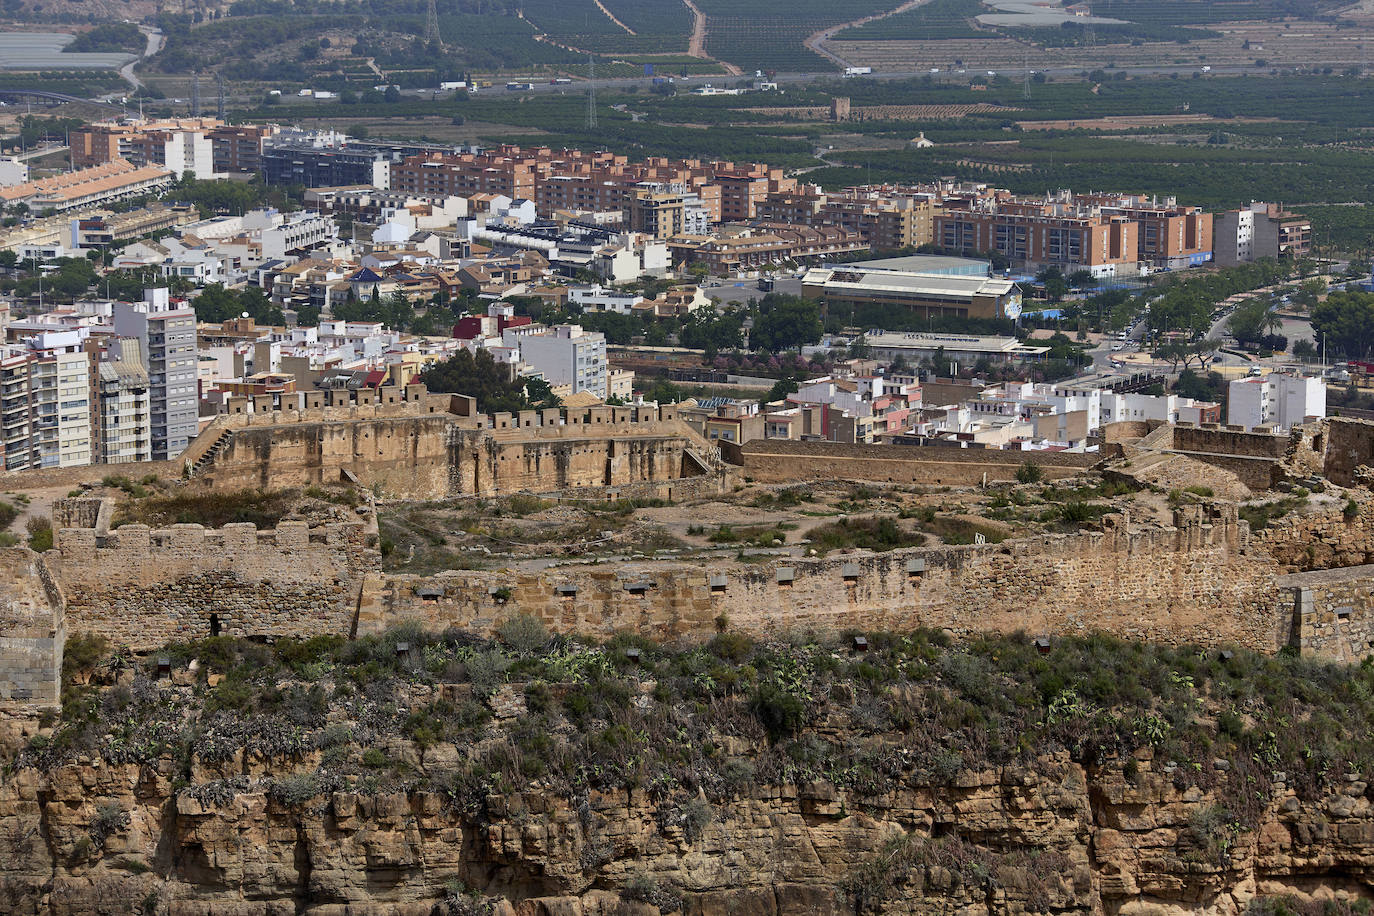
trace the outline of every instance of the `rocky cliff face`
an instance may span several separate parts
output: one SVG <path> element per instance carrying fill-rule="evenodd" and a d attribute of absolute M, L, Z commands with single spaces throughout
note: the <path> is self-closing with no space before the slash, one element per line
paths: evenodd
<path fill-rule="evenodd" d="M 224 638 L 171 646 L 142 662 L 85 637 L 69 640 L 60 719 L 33 720 L 0 771 L 0 913 L 198 916 L 429 914 L 524 916 L 927 913 L 1240 914 L 1257 898 L 1289 895 L 1354 903 L 1374 896 L 1374 812 L 1365 775 L 1374 768 L 1374 668 L 1119 642 L 1099 636 L 1050 644 L 997 636 L 958 644 L 936 633 L 870 634 L 862 651 L 832 636 L 755 644 L 737 633 L 671 648 L 626 636 L 599 646 L 554 638 L 525 618 L 493 640 L 412 629 L 349 642 L 331 637 L 264 645 Z"/>
<path fill-rule="evenodd" d="M 1215 818 L 1214 800 L 1196 787 L 1179 792 L 1167 768 L 1143 753 L 1126 765 L 1087 770 L 1062 758 L 1019 767 L 960 772 L 948 786 L 907 785 L 879 796 L 862 796 L 824 781 L 767 787 L 701 810 L 658 803 L 643 789 L 562 798 L 536 786 L 483 798 L 477 810 L 461 811 L 440 791 L 370 795 L 336 790 L 297 802 L 269 789 L 269 771 L 280 786 L 291 762 L 237 758 L 189 786 L 177 786 L 165 766 L 71 764 L 43 774 L 29 768 L 11 774 L 0 791 L 0 909 L 10 913 L 315 914 L 493 912 L 559 916 L 680 911 L 689 914 L 1058 912 L 1144 914 L 1242 911 L 1255 895 L 1295 894 L 1367 899 L 1374 870 L 1374 818 L 1365 781 L 1353 778 L 1318 803 L 1301 803 L 1291 791 L 1279 791 L 1253 832 Z M 457 885 L 477 891 L 480 898 L 456 896 Z"/>

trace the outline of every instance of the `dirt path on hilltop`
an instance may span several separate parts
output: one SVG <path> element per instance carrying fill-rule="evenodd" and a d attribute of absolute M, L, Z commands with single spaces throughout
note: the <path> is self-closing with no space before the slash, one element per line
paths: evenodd
<path fill-rule="evenodd" d="M 598 9 L 609 19 L 628 34 L 632 36 L 638 34 L 622 22 L 599 0 L 593 0 Z"/>
<path fill-rule="evenodd" d="M 828 41 L 839 31 L 900 14 L 930 1 L 931 0 L 908 0 L 894 9 L 823 29 L 809 36 L 804 42 L 807 48 L 842 67 L 851 67 L 850 62 L 833 53 L 824 47 L 824 42 Z"/>
<path fill-rule="evenodd" d="M 705 50 L 706 26 L 706 15 L 690 0 L 682 0 L 693 15 L 693 30 L 689 43 L 688 55 L 697 58 L 707 60 L 713 60 L 721 65 L 729 75 L 737 76 L 742 75 L 742 71 L 734 65 L 724 61 L 713 58 Z"/>

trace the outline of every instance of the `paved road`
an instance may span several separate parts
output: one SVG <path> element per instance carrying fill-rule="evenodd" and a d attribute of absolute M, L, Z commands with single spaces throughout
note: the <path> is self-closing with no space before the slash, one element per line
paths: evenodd
<path fill-rule="evenodd" d="M 941 69 L 936 73 L 926 70 L 878 72 L 858 78 L 885 81 L 906 80 L 930 75 L 941 81 L 964 83 L 972 76 L 989 73 L 984 68 L 969 67 L 962 70 Z M 1202 71 L 1197 65 L 1162 65 L 1147 67 L 1117 67 L 1110 72 L 1133 76 L 1189 76 Z M 675 86 L 682 91 L 705 85 L 731 86 L 742 80 L 751 80 L 753 76 L 747 73 L 742 76 L 725 75 L 673 77 Z M 1019 80 L 1027 74 L 1043 73 L 1048 77 L 1073 77 L 1085 71 L 1084 67 L 1022 68 L 1005 68 L 994 71 L 997 75 Z M 782 85 L 841 79 L 837 72 L 777 73 L 772 81 Z M 597 89 L 623 89 L 633 86 L 648 90 L 652 85 L 652 78 L 638 76 L 626 78 L 599 78 L 591 82 Z M 588 88 L 589 80 L 579 80 L 574 83 L 553 85 L 547 82 L 534 82 L 528 93 L 582 93 Z M 1269 76 L 1269 71 L 1239 66 L 1214 66 L 1208 76 L 1236 75 Z M 477 95 L 516 94 L 500 83 L 477 91 Z M 433 91 L 432 90 L 403 90 L 403 94 L 424 96 Z M 1279 68 L 1279 79 L 1292 72 L 1292 68 Z M 1312 62 L 1311 66 L 1322 66 L 1328 62 Z"/>
<path fill-rule="evenodd" d="M 141 60 L 151 57 L 161 49 L 164 39 L 164 35 L 159 29 L 141 24 L 138 29 L 144 34 L 146 42 Z M 123 79 L 130 84 L 135 93 L 143 85 L 134 72 L 135 67 L 141 59 L 135 59 L 121 67 L 118 72 Z"/>

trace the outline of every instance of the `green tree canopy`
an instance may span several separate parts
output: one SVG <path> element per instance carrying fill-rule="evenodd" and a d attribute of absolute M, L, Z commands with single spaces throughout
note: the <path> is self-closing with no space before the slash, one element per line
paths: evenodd
<path fill-rule="evenodd" d="M 824 331 L 819 304 L 812 300 L 789 294 L 769 293 L 755 307 L 754 325 L 750 338 L 753 349 L 777 352 L 799 348 L 804 345 L 818 342 Z"/>
<path fill-rule="evenodd" d="M 1327 353 L 1339 353 L 1349 358 L 1363 359 L 1368 356 L 1374 343 L 1374 293 L 1356 292 L 1335 292 L 1311 309 L 1311 321 L 1313 329 L 1320 341 L 1324 336 Z"/>
<path fill-rule="evenodd" d="M 509 367 L 496 362 L 488 350 L 478 350 L 476 355 L 464 349 L 448 360 L 431 367 L 421 374 L 420 379 L 433 392 L 464 394 L 476 398 L 478 410 L 486 413 L 509 412 L 558 406 L 560 402 L 553 395 L 547 382 L 537 379 L 512 378 Z"/>

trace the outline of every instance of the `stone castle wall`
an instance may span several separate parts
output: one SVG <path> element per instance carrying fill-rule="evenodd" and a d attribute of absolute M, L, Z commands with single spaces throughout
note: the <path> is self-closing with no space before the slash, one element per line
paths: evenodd
<path fill-rule="evenodd" d="M 68 528 L 57 531 L 55 552 L 46 554 L 66 596 L 71 631 L 96 631 L 117 644 L 148 650 L 172 641 L 202 638 L 217 634 L 245 636 L 280 635 L 351 634 L 363 576 L 378 565 L 364 523 L 335 523 L 312 528 L 303 522 L 282 522 L 275 531 L 259 531 L 253 524 L 235 524 L 211 531 L 195 524 L 155 530 L 142 525 L 126 525 L 101 536 L 93 528 Z"/>
<path fill-rule="evenodd" d="M 233 401 L 218 442 L 197 476 L 215 489 L 278 487 L 336 482 L 343 476 L 401 498 L 444 499 L 459 496 L 494 496 L 524 491 L 551 492 L 573 488 L 663 485 L 688 477 L 705 476 L 719 479 L 724 487 L 725 469 L 711 446 L 679 420 L 674 407 L 605 407 L 478 415 L 470 398 L 426 395 L 421 385 L 408 388 L 407 400 L 246 413 Z"/>
<path fill-rule="evenodd" d="M 1305 654 L 1346 662 L 1355 662 L 1374 654 L 1374 564 L 1355 567 L 1321 570 L 1284 576 L 1278 581 L 1291 600 L 1291 641 Z"/>
<path fill-rule="evenodd" d="M 1252 490 L 1259 492 L 1270 489 L 1283 475 L 1280 463 L 1289 447 L 1290 437 L 1265 430 L 1247 430 L 1242 427 L 1213 424 L 1192 425 L 1186 422 L 1162 427 L 1139 443 L 1178 453 L 1233 473 L 1240 481 Z"/>
<path fill-rule="evenodd" d="M 847 479 L 904 484 L 970 486 L 1014 480 L 1017 472 L 1028 460 L 1040 467 L 1045 480 L 1055 480 L 1076 475 L 1100 461 L 1102 455 L 1012 451 L 996 449 L 967 449 L 933 446 L 881 445 L 853 445 L 824 442 L 780 440 L 752 440 L 739 446 L 723 442 L 722 453 L 733 463 L 742 466 L 744 475 L 757 482 L 784 483 L 818 479 Z"/>
<path fill-rule="evenodd" d="M 1322 424 L 1323 429 L 1313 436 L 1312 450 L 1322 454 L 1323 473 L 1333 482 L 1343 486 L 1352 486 L 1362 482 L 1357 475 L 1358 469 L 1374 467 L 1374 421 L 1341 417 L 1325 419 Z"/>
<path fill-rule="evenodd" d="M 551 569 L 537 574 L 502 571 L 451 572 L 432 577 L 372 575 L 366 583 L 358 623 L 359 633 L 374 632 L 406 620 L 485 631 L 520 613 L 532 613 L 557 632 L 608 635 L 623 628 L 664 636 L 709 633 L 722 613 L 734 626 L 757 635 L 795 629 L 947 628 L 959 634 L 993 631 L 1055 635 L 1104 630 L 1130 639 L 1242 646 L 1272 653 L 1288 640 L 1287 614 L 1275 610 L 1283 601 L 1272 563 L 1251 545 L 1247 526 L 1230 512 L 1214 519 L 1181 512 L 1177 527 L 1132 530 L 1124 516 L 1108 517 L 1105 531 L 1031 538 L 995 545 L 925 548 L 751 564 L 692 565 L 634 564 Z"/>
<path fill-rule="evenodd" d="M 1040 536 L 992 544 L 838 554 L 827 558 L 788 558 L 767 562 L 577 564 L 535 572 L 452 571 L 428 577 L 381 573 L 373 536 L 360 521 L 324 525 L 284 522 L 273 532 L 236 524 L 215 531 L 188 524 L 157 530 L 134 524 L 103 533 L 97 528 L 63 528 L 57 533 L 55 550 L 40 557 L 20 548 L 0 592 L 14 610 L 0 627 L 4 640 L 57 640 L 34 649 L 58 654 L 8 667 L 36 685 L 56 682 L 61 630 L 93 631 L 138 650 L 211 635 L 292 636 L 367 634 L 410 620 L 489 633 L 504 619 L 530 612 L 556 631 L 606 636 L 626 628 L 663 637 L 712 632 L 721 614 L 742 630 L 761 635 L 796 629 L 945 628 L 960 636 L 989 631 L 1054 636 L 1101 630 L 1129 639 L 1249 648 L 1268 653 L 1290 644 L 1322 657 L 1357 658 L 1374 652 L 1374 567 L 1286 575 L 1275 556 L 1312 537 L 1309 529 L 1345 524 L 1338 510 L 1252 534 L 1231 507 L 1214 512 L 1193 506 L 1176 512 L 1174 526 L 1133 526 L 1127 516 L 1107 516 L 1100 531 Z M 1369 532 L 1356 523 L 1348 537 L 1368 542 Z M 29 645 L 0 641 L 0 660 L 7 648 Z M 81 514 L 84 507 L 61 505 L 66 514 Z"/>

